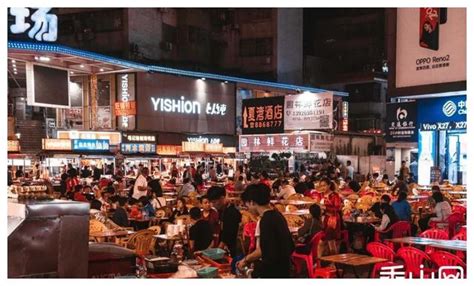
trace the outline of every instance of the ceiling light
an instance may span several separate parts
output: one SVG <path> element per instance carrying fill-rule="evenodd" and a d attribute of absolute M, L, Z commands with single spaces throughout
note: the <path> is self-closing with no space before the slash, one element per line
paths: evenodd
<path fill-rule="evenodd" d="M 40 55 L 39 60 L 45 62 L 49 62 L 50 60 L 50 58 L 48 57 L 41 56 Z"/>
<path fill-rule="evenodd" d="M 225 81 L 223 82 L 227 84 L 228 82 L 229 81 Z"/>
<path fill-rule="evenodd" d="M 14 71 L 15 76 L 17 73 L 17 71 Z"/>
<path fill-rule="evenodd" d="M 73 70 L 72 72 L 71 70 L 70 74 L 74 74 Z"/>
<path fill-rule="evenodd" d="M 84 68 L 84 65 L 82 64 L 79 66 L 82 68 Z"/>
<path fill-rule="evenodd" d="M 100 72 L 103 72 L 105 70 L 102 68 L 101 67 Z"/>
<path fill-rule="evenodd" d="M 16 62 L 13 58 L 11 61 L 12 63 L 16 63 Z"/>
<path fill-rule="evenodd" d="M 207 79 L 203 77 L 200 79 L 204 81 Z"/>
<path fill-rule="evenodd" d="M 16 68 L 16 64 L 11 65 L 15 68 Z"/>

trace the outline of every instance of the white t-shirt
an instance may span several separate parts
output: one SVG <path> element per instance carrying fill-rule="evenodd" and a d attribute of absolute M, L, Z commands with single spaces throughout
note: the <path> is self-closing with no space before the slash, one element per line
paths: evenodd
<path fill-rule="evenodd" d="M 352 166 L 348 166 L 347 169 L 347 173 L 348 177 L 351 177 L 351 179 L 354 179 L 353 174 L 354 176 L 354 167 Z"/>
<path fill-rule="evenodd" d="M 166 206 L 166 201 L 164 197 L 156 197 L 158 198 L 154 198 L 151 202 L 152 205 L 155 210 L 158 209 L 159 209 Z"/>
<path fill-rule="evenodd" d="M 141 175 L 136 179 L 136 181 L 134 187 L 133 195 L 132 197 L 136 199 L 138 199 L 143 196 L 145 196 L 147 195 L 147 191 L 139 191 L 138 187 L 147 187 L 148 185 L 148 183 L 145 177 Z"/>
<path fill-rule="evenodd" d="M 289 185 L 286 185 L 286 186 L 282 188 L 280 192 L 279 192 L 277 196 L 286 200 L 289 197 L 294 194 L 296 194 L 296 192 L 293 186 Z"/>
<path fill-rule="evenodd" d="M 451 207 L 448 202 L 444 201 L 443 202 L 437 203 L 434 209 L 435 213 L 436 213 L 436 217 L 430 219 L 433 221 L 442 221 L 442 222 L 446 221 L 449 215 L 451 215 L 452 212 Z"/>

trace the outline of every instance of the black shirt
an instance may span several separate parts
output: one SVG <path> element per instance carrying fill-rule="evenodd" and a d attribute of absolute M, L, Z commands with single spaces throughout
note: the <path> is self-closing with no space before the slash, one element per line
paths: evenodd
<path fill-rule="evenodd" d="M 114 213 L 112 219 L 113 222 L 122 227 L 128 227 L 129 225 L 128 216 L 126 211 L 121 207 L 119 207 Z"/>
<path fill-rule="evenodd" d="M 98 168 L 94 168 L 96 169 L 93 169 L 93 177 L 95 181 L 98 181 L 99 180 L 101 176 L 102 170 Z"/>
<path fill-rule="evenodd" d="M 17 178 L 22 177 L 24 176 L 24 172 L 21 170 L 17 170 L 15 174 L 16 179 Z"/>
<path fill-rule="evenodd" d="M 294 243 L 286 221 L 282 214 L 275 210 L 269 210 L 264 213 L 260 221 L 260 245 L 262 253 L 262 265 L 261 274 L 262 278 L 282 278 L 289 277 L 291 265 L 290 258 L 294 248 Z"/>
<path fill-rule="evenodd" d="M 222 228 L 220 236 L 220 240 L 226 244 L 230 251 L 232 256 L 236 256 L 236 245 L 239 227 L 241 220 L 241 214 L 233 204 L 229 204 L 220 214 L 220 219 L 222 223 Z"/>
<path fill-rule="evenodd" d="M 208 221 L 200 220 L 199 220 L 189 229 L 189 233 L 190 239 L 191 240 L 195 242 L 194 247 L 194 251 L 198 251 L 207 249 L 210 245 L 212 241 L 213 237 L 211 227 Z"/>
<path fill-rule="evenodd" d="M 156 194 L 157 197 L 162 197 L 163 195 L 162 186 L 161 188 L 160 180 L 158 179 L 154 179 L 148 182 L 148 187 L 152 188 L 151 189 L 151 192 Z"/>
<path fill-rule="evenodd" d="M 83 169 L 81 173 L 81 178 L 87 178 L 91 176 L 91 171 L 88 169 Z"/>

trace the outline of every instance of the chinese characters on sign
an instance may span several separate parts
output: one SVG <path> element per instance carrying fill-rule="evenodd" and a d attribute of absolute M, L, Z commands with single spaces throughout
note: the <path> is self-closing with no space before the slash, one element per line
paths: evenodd
<path fill-rule="evenodd" d="M 34 9 L 32 8 L 16 7 L 12 7 L 9 14 L 15 18 L 14 24 L 10 25 L 10 32 L 14 34 L 21 34 L 28 32 L 27 36 L 31 39 L 34 39 L 38 41 L 44 41 L 53 42 L 57 40 L 58 28 L 58 19 L 56 15 L 49 13 L 52 8 L 43 7 Z M 30 17 L 31 24 L 26 21 Z"/>
<path fill-rule="evenodd" d="M 170 145 L 158 145 L 157 148 L 157 154 L 162 155 L 178 155 L 182 150 L 182 146 Z"/>
<path fill-rule="evenodd" d="M 332 92 L 314 93 L 305 92 L 305 93 L 294 95 L 289 95 L 285 97 L 285 119 L 284 130 L 300 130 L 323 129 L 331 129 L 333 122 L 333 96 Z"/>
<path fill-rule="evenodd" d="M 156 146 L 155 144 L 145 143 L 122 143 L 121 146 L 121 152 L 124 154 L 134 154 L 138 153 L 145 154 L 155 154 L 156 152 Z"/>
<path fill-rule="evenodd" d="M 71 150 L 71 140 L 67 139 L 42 139 L 42 144 L 43 150 L 53 150 L 60 151 Z"/>
<path fill-rule="evenodd" d="M 109 149 L 109 140 L 101 139 L 73 139 L 72 142 L 72 149 L 76 151 L 108 151 Z"/>
<path fill-rule="evenodd" d="M 124 132 L 122 135 L 122 142 L 127 143 L 152 143 L 156 144 L 157 140 L 157 136 L 154 134 L 136 133 L 132 133 Z"/>
<path fill-rule="evenodd" d="M 243 135 L 239 136 L 239 152 L 255 152 L 278 151 L 309 151 L 309 134 L 275 134 L 273 135 Z"/>
<path fill-rule="evenodd" d="M 348 131 L 348 121 L 349 115 L 348 117 L 349 107 L 349 102 L 345 101 L 343 101 L 342 104 L 342 118 L 341 131 Z"/>
<path fill-rule="evenodd" d="M 417 126 L 416 117 L 417 119 L 417 109 L 416 102 L 405 102 L 403 103 L 397 103 L 387 104 L 387 123 L 386 138 L 387 142 L 395 142 L 399 141 L 412 142 L 416 142 L 418 134 L 416 126 Z"/>
<path fill-rule="evenodd" d="M 136 112 L 135 77 L 135 74 L 131 73 L 126 73 L 124 74 L 117 74 L 116 83 L 117 81 L 117 90 L 116 101 L 114 107 L 115 112 L 115 116 L 117 116 L 117 124 L 119 130 L 135 130 Z"/>
<path fill-rule="evenodd" d="M 19 152 L 20 150 L 20 145 L 18 140 L 8 140 L 8 152 Z"/>
<path fill-rule="evenodd" d="M 283 133 L 284 129 L 284 97 L 269 97 L 265 98 L 259 98 L 243 100 L 242 107 L 242 134 L 254 134 Z"/>
<path fill-rule="evenodd" d="M 311 133 L 310 136 L 310 152 L 326 152 L 331 151 L 331 149 L 334 139 L 334 135 L 327 133 Z"/>

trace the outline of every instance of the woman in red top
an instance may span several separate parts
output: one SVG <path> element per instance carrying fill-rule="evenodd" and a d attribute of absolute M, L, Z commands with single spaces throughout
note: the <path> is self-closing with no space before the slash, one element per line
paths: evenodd
<path fill-rule="evenodd" d="M 209 222 L 213 235 L 213 239 L 214 243 L 213 247 L 217 247 L 217 246 L 219 242 L 220 224 L 219 215 L 217 211 L 211 207 L 210 201 L 209 200 L 207 196 L 201 196 L 200 201 L 202 209 L 202 219 Z"/>
<path fill-rule="evenodd" d="M 267 172 L 265 171 L 263 171 L 260 176 L 260 182 L 266 185 L 271 189 L 272 188 L 272 184 L 269 178 L 269 176 Z"/>
<path fill-rule="evenodd" d="M 337 254 L 337 240 L 339 240 L 341 236 L 341 228 L 342 224 L 341 217 L 342 202 L 341 198 L 337 192 L 336 184 L 327 178 L 323 178 L 320 183 L 320 187 L 326 191 L 326 195 L 324 199 L 324 203 L 326 211 L 326 214 L 324 222 L 324 226 L 326 234 L 325 238 L 328 242 L 329 249 L 331 254 Z"/>
<path fill-rule="evenodd" d="M 130 202 L 131 207 L 130 209 L 129 218 L 140 220 L 143 217 L 141 209 L 140 202 L 139 201 L 135 199 L 131 199 Z"/>

